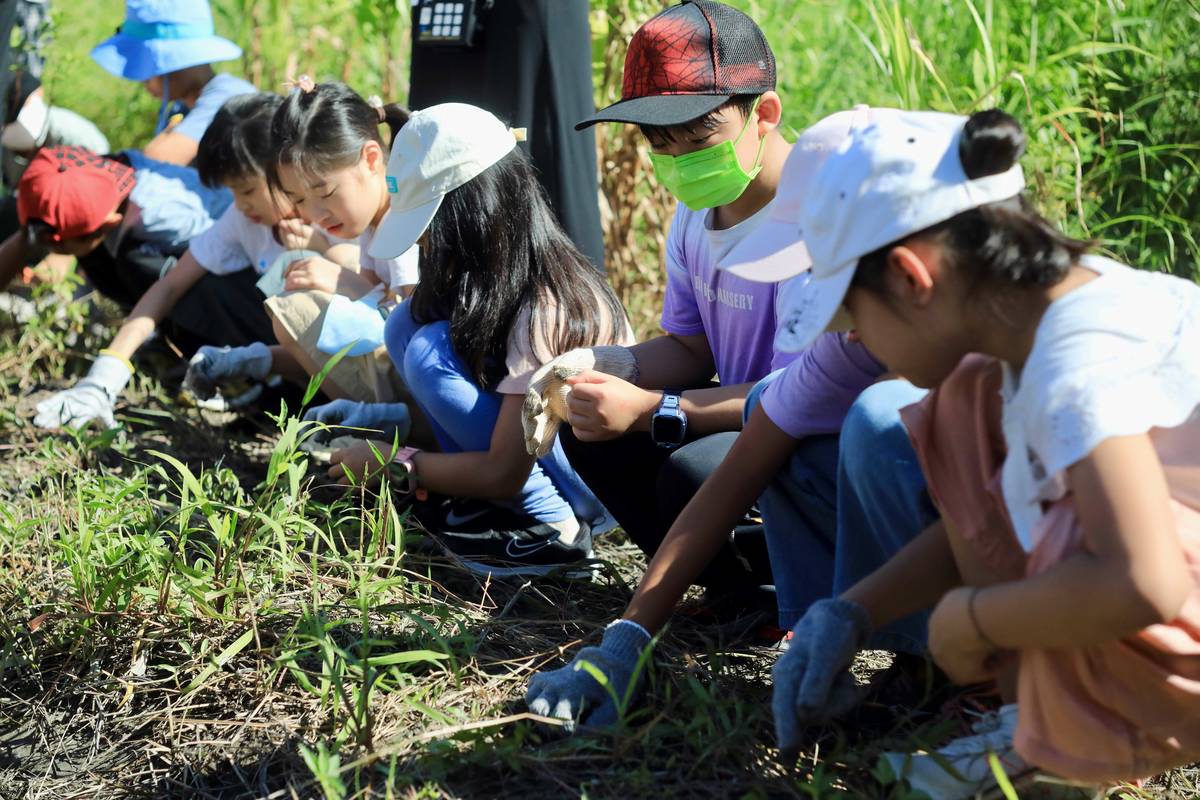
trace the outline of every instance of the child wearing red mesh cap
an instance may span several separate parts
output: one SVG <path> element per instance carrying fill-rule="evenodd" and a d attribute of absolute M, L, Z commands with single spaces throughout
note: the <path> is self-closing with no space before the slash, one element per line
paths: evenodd
<path fill-rule="evenodd" d="M 78 147 L 61 146 L 42 149 L 32 160 L 20 182 L 17 207 L 21 228 L 0 243 L 0 290 L 26 265 L 50 253 L 76 257 L 79 269 L 99 292 L 130 312 L 144 293 L 186 252 L 189 241 L 209 229 L 233 199 L 226 188 L 204 186 L 194 169 L 154 161 L 133 150 L 105 158 Z M 241 333 L 251 341 L 271 334 L 269 322 L 260 312 L 261 323 L 255 331 L 252 319 L 236 325 L 210 314 L 187 330 L 172 328 L 172 338 L 185 350 Z M 118 392 L 132 372 L 124 359 L 109 359 L 103 363 L 119 367 L 98 380 Z M 214 301 L 221 294 L 233 294 L 223 288 L 214 292 Z"/>
<path fill-rule="evenodd" d="M 782 102 L 775 90 L 775 61 L 762 30 L 744 12 L 710 0 L 687 0 L 651 18 L 633 36 L 626 56 L 622 99 L 580 124 L 610 121 L 636 124 L 647 138 L 657 179 L 679 200 L 666 245 L 667 285 L 661 336 L 628 348 L 593 348 L 565 354 L 536 373 L 526 400 L 527 446 L 543 449 L 558 430 L 570 463 L 651 561 L 645 578 L 621 618 L 608 627 L 599 647 L 585 648 L 571 665 L 534 675 L 526 698 L 534 712 L 595 725 L 613 721 L 619 713 L 605 688 L 578 665 L 584 660 L 602 669 L 618 698 L 638 683 L 638 655 L 694 582 L 741 608 L 771 605 L 759 586 L 774 585 L 781 627 L 790 627 L 812 602 L 832 592 L 837 527 L 839 432 L 849 407 L 885 369 L 863 346 L 831 333 L 804 353 L 789 353 L 781 314 L 789 288 L 750 282 L 718 269 L 738 246 L 753 239 L 772 211 L 788 154 L 806 156 L 813 136 L 794 148 L 781 135 Z M 802 387 L 783 403 L 773 403 L 784 383 Z M 825 148 L 831 132 L 820 131 L 815 144 Z M 761 393 L 754 387 L 774 377 Z"/>

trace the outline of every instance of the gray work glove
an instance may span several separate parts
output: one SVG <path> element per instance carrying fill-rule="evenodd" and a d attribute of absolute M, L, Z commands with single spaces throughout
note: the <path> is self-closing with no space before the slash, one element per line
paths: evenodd
<path fill-rule="evenodd" d="M 552 449 L 559 426 L 567 419 L 566 398 L 570 390 L 565 380 L 588 370 L 601 372 L 635 383 L 639 374 L 636 357 L 628 347 L 610 345 L 575 349 L 553 359 L 534 372 L 527 390 L 522 411 L 522 423 L 527 453 L 542 457 Z"/>
<path fill-rule="evenodd" d="M 88 374 L 71 388 L 61 391 L 38 403 L 34 423 L 36 427 L 54 430 L 70 427 L 76 429 L 84 427 L 93 420 L 99 420 L 106 429 L 116 427 L 113 411 L 116 400 L 131 378 L 132 373 L 126 361 L 113 355 L 99 355 L 93 364 Z"/>
<path fill-rule="evenodd" d="M 536 673 L 531 677 L 525 700 L 532 713 L 564 720 L 568 731 L 573 732 L 577 724 L 586 722 L 587 726 L 598 727 L 614 724 L 618 717 L 618 709 L 613 696 L 623 703 L 631 685 L 635 693 L 641 676 L 638 670 L 639 659 L 652 640 L 648 632 L 639 624 L 629 620 L 616 620 L 607 627 L 600 645 L 583 648 L 569 664 L 558 669 Z M 580 665 L 586 661 L 607 677 L 608 687 L 603 686 Z"/>
<path fill-rule="evenodd" d="M 379 432 L 379 438 L 389 441 L 397 440 L 401 443 L 406 442 L 412 426 L 411 414 L 405 403 L 375 403 L 361 402 L 345 399 L 340 399 L 311 409 L 304 415 L 303 422 L 318 422 L 327 427 L 316 431 L 311 438 L 317 442 L 340 436 Z"/>
<path fill-rule="evenodd" d="M 794 628 L 788 649 L 778 660 L 772 670 L 774 688 L 772 705 L 779 748 L 785 752 L 793 752 L 798 748 L 800 733 L 808 725 L 823 722 L 847 713 L 861 701 L 862 693 L 848 668 L 870 634 L 870 623 L 866 611 L 856 603 L 839 599 L 824 599 L 813 603 Z"/>
<path fill-rule="evenodd" d="M 272 357 L 269 347 L 260 341 L 244 347 L 226 347 L 204 346 L 199 349 L 190 361 L 183 383 L 183 388 L 201 400 L 213 397 L 221 383 L 237 378 L 248 378 L 259 381 L 266 380 L 272 365 Z"/>

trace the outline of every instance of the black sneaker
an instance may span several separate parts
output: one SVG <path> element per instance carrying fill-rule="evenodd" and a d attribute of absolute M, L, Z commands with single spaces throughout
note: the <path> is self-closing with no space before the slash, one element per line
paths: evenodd
<path fill-rule="evenodd" d="M 487 503 L 485 508 L 475 505 L 451 504 L 442 520 L 442 524 L 429 530 L 431 537 L 472 572 L 502 576 L 543 575 L 570 567 L 565 574 L 569 577 L 591 577 L 591 565 L 587 563 L 593 556 L 590 525 L 581 521 L 579 534 L 571 544 L 560 542 L 561 532 L 549 525 Z"/>

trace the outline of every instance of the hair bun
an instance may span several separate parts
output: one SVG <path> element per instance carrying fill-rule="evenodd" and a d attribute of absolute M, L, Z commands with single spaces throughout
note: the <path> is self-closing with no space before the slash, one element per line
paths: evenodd
<path fill-rule="evenodd" d="M 1025 150 L 1027 139 L 1022 127 L 1014 117 L 997 108 L 973 113 L 966 122 L 960 142 L 959 155 L 962 166 L 968 178 L 975 179 L 1005 172 L 1017 162 Z"/>

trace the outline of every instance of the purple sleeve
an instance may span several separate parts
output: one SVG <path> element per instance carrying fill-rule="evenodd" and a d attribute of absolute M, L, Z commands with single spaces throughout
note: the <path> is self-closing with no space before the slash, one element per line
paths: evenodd
<path fill-rule="evenodd" d="M 706 333 L 696 298 L 691 276 L 686 265 L 686 257 L 683 246 L 685 222 L 677 211 L 667 237 L 666 256 L 667 283 L 660 326 L 668 333 L 683 336 L 692 336 Z"/>
<path fill-rule="evenodd" d="M 819 337 L 810 348 L 788 366 L 784 373 L 764 390 L 761 404 L 768 417 L 788 435 L 798 439 L 807 436 L 839 432 L 845 416 L 858 395 L 887 370 L 862 344 L 850 342 L 845 334 L 827 333 Z"/>

